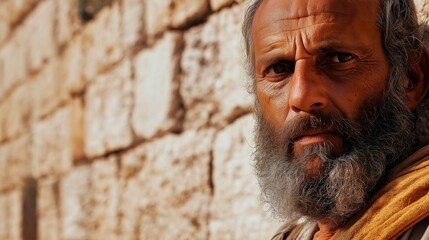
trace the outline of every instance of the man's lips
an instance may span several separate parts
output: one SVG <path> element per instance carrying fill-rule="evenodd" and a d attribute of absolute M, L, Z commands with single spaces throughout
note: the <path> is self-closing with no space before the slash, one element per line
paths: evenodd
<path fill-rule="evenodd" d="M 313 143 L 318 142 L 331 141 L 335 139 L 336 140 L 341 139 L 341 136 L 335 131 L 328 129 L 313 129 L 315 130 L 310 130 L 306 131 L 295 138 L 293 140 L 294 143 L 305 144 Z"/>

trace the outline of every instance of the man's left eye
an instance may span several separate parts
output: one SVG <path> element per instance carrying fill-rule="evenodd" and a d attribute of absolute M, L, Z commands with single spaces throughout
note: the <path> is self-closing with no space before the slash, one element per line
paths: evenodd
<path fill-rule="evenodd" d="M 337 53 L 331 56 L 331 61 L 335 63 L 344 63 L 350 61 L 354 59 L 354 56 L 352 54 L 344 53 Z"/>

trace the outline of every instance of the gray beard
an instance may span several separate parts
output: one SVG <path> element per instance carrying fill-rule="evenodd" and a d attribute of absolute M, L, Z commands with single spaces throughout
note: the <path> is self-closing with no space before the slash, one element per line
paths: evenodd
<path fill-rule="evenodd" d="M 302 217 L 307 217 L 313 220 L 328 218 L 333 219 L 339 224 L 343 223 L 363 206 L 382 181 L 386 171 L 409 154 L 413 141 L 413 125 L 412 117 L 403 100 L 395 98 L 393 94 L 388 93 L 381 97 L 364 102 L 358 112 L 359 118 L 354 122 L 338 116 L 325 116 L 319 113 L 295 119 L 282 129 L 274 129 L 268 125 L 261 113 L 260 106 L 256 102 L 256 115 L 257 119 L 256 130 L 255 170 L 261 187 L 263 200 L 268 203 L 274 216 L 278 218 L 292 220 Z M 328 128 L 331 125 L 343 137 L 344 145 L 344 152 L 338 156 L 334 155 L 331 143 L 309 145 L 299 156 L 293 156 L 293 139 L 303 131 L 311 129 Z M 316 173 L 309 174 L 307 170 L 307 163 L 318 156 L 323 163 Z"/>

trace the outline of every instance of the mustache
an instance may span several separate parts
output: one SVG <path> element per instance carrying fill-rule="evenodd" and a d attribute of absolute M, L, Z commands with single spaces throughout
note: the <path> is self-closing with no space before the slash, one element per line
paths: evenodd
<path fill-rule="evenodd" d="M 298 115 L 289 121 L 283 128 L 283 130 L 280 134 L 280 139 L 281 143 L 287 146 L 291 144 L 300 137 L 307 135 L 312 132 L 316 130 L 324 132 L 332 132 L 341 136 L 343 140 L 348 142 L 353 141 L 357 139 L 361 139 L 364 133 L 364 126 L 358 122 L 353 121 L 337 115 L 329 115 L 322 113 L 311 113 L 313 114 Z"/>

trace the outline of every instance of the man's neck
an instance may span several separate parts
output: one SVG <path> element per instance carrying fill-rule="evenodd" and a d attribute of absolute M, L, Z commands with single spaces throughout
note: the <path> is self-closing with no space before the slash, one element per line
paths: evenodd
<path fill-rule="evenodd" d="M 314 234 L 313 239 L 314 240 L 328 240 L 332 239 L 340 225 L 338 221 L 331 219 L 321 219 L 317 221 L 317 223 L 319 230 Z"/>

